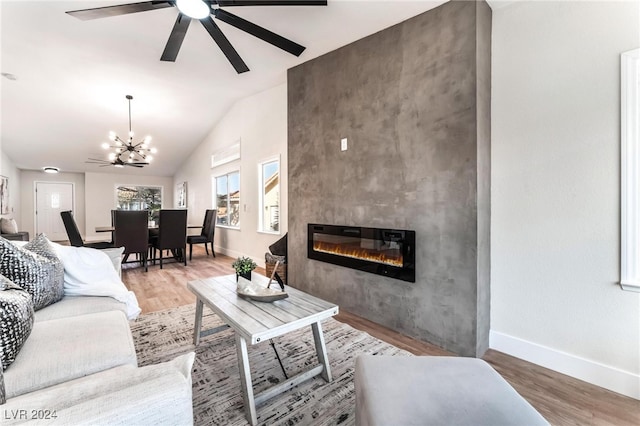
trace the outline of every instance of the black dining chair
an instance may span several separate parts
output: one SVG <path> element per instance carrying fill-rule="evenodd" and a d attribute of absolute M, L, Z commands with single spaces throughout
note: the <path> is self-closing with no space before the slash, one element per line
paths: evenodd
<path fill-rule="evenodd" d="M 99 249 L 113 248 L 115 246 L 110 242 L 103 242 L 85 243 L 83 240 L 73 216 L 72 211 L 64 211 L 60 212 L 69 240 L 71 246 L 78 247 L 83 247 Z"/>
<path fill-rule="evenodd" d="M 129 254 L 137 254 L 141 260 L 135 260 L 141 262 L 145 268 L 145 272 L 148 271 L 148 253 L 149 249 L 148 234 L 148 214 L 147 210 L 137 211 L 116 210 L 113 214 L 114 222 L 114 242 L 116 247 L 124 247 L 123 253 L 125 257 L 122 263 L 133 263 L 127 261 Z"/>
<path fill-rule="evenodd" d="M 154 264 L 156 260 L 156 250 L 160 251 L 160 268 L 163 269 L 163 254 L 164 250 L 171 250 L 176 261 L 184 261 L 184 265 L 187 266 L 186 251 L 187 217 L 187 210 L 183 209 L 178 210 L 162 209 L 159 213 L 158 233 L 157 237 L 152 239 L 153 253 Z"/>
<path fill-rule="evenodd" d="M 209 255 L 208 247 L 207 243 L 211 243 L 211 252 L 214 258 L 215 257 L 214 246 L 215 223 L 216 211 L 215 209 L 206 209 L 202 230 L 200 235 L 191 235 L 187 237 L 187 242 L 189 245 L 189 252 L 190 250 L 189 260 L 192 261 L 192 250 L 193 244 L 204 244 L 207 255 Z"/>

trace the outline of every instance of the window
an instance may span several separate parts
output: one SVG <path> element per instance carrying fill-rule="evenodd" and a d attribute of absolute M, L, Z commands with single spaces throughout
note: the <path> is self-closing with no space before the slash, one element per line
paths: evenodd
<path fill-rule="evenodd" d="M 640 48 L 621 54 L 621 200 L 621 287 L 625 290 L 640 292 Z"/>
<path fill-rule="evenodd" d="M 159 211 L 162 205 L 162 187 L 132 186 L 121 185 L 116 187 L 117 199 L 117 204 L 116 208 L 119 210 L 149 210 L 149 220 L 153 220 L 157 221 L 159 216 Z"/>
<path fill-rule="evenodd" d="M 240 228 L 240 194 L 239 181 L 240 177 L 238 171 L 215 177 L 216 199 L 217 215 L 216 224 L 219 226 L 224 226 L 236 228 Z"/>
<path fill-rule="evenodd" d="M 279 209 L 280 205 L 279 166 L 279 159 L 271 160 L 259 165 L 260 209 L 259 220 L 259 231 L 266 232 L 279 233 Z"/>

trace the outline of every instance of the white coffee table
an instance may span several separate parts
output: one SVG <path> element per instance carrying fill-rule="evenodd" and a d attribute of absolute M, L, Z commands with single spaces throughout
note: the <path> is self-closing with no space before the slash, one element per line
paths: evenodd
<path fill-rule="evenodd" d="M 288 298 L 269 303 L 248 300 L 236 295 L 236 275 L 228 275 L 187 282 L 187 287 L 197 296 L 194 333 L 194 344 L 198 345 L 201 337 L 217 332 L 230 327 L 235 330 L 237 353 L 246 417 L 253 426 L 257 424 L 256 405 L 261 403 L 311 378 L 319 375 L 329 383 L 332 379 L 321 325 L 321 321 L 338 313 L 338 306 L 291 287 L 287 287 Z M 247 343 L 253 345 L 304 327 L 311 324 L 319 364 L 254 396 L 247 349 Z M 201 331 L 203 305 L 206 305 L 224 321 L 227 325 L 210 330 Z M 252 281 L 266 285 L 268 278 L 253 272 Z M 274 282 L 270 288 L 278 288 L 278 284 Z"/>

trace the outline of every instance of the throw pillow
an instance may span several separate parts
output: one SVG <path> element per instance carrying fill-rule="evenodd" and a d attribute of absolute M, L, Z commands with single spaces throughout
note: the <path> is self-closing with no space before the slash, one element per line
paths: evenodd
<path fill-rule="evenodd" d="M 34 319 L 34 309 L 31 296 L 24 290 L 5 277 L 0 274 L 0 329 L 2 332 L 0 335 L 0 358 L 2 371 L 6 370 L 9 365 L 14 361 L 18 353 L 32 330 Z"/>
<path fill-rule="evenodd" d="M 269 246 L 269 250 L 270 250 L 272 254 L 280 256 L 287 256 L 287 234 L 285 234 L 285 235 L 273 244 Z"/>
<path fill-rule="evenodd" d="M 18 233 L 18 227 L 16 222 L 15 219 L 1 218 L 0 219 L 0 227 L 1 233 L 6 234 Z"/>
<path fill-rule="evenodd" d="M 57 282 L 59 270 L 56 263 L 37 254 L 16 246 L 4 238 L 0 238 L 0 273 L 25 290 L 32 296 L 35 310 L 38 310 L 58 301 L 61 296 Z"/>
<path fill-rule="evenodd" d="M 43 257 L 51 261 L 54 267 L 54 274 L 50 283 L 51 298 L 52 302 L 48 304 L 54 303 L 60 300 L 64 297 L 64 266 L 45 234 L 40 233 L 30 242 L 23 246 L 23 248 Z"/>

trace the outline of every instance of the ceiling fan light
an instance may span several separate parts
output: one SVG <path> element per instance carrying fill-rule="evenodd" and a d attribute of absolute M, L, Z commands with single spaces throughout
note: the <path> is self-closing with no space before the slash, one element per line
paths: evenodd
<path fill-rule="evenodd" d="M 207 17 L 210 13 L 209 6 L 200 0 L 177 0 L 176 5 L 181 12 L 186 15 L 192 18 L 197 19 L 202 19 Z"/>

